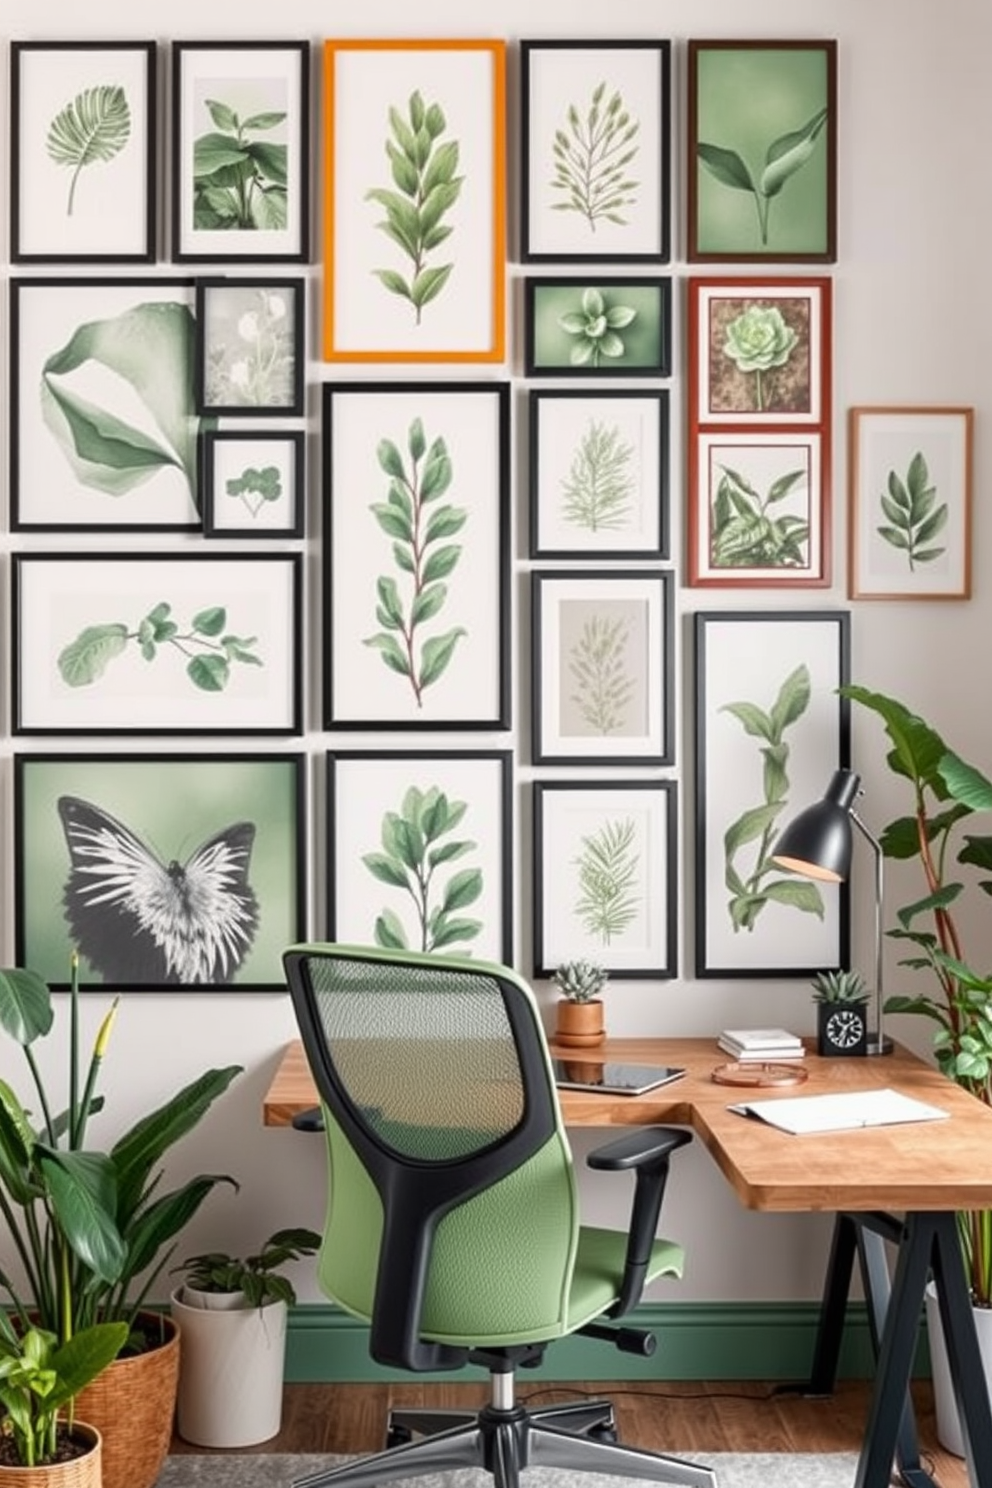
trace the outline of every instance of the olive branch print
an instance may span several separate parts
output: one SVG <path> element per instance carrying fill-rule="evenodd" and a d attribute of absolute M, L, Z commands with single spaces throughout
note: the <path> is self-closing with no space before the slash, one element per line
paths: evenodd
<path fill-rule="evenodd" d="M 626 169 L 637 155 L 638 147 L 630 144 L 639 129 L 639 123 L 624 106 L 620 91 L 615 91 L 603 108 L 606 83 L 602 80 L 593 91 L 589 108 L 582 115 L 574 103 L 568 107 L 566 128 L 556 129 L 553 146 L 554 176 L 550 183 L 552 191 L 564 193 L 564 199 L 555 202 L 552 210 L 578 213 L 585 219 L 591 231 L 595 233 L 598 220 L 605 220 L 621 226 L 628 226 L 628 220 L 620 214 L 635 202 L 638 181 L 627 176 Z"/>
<path fill-rule="evenodd" d="M 400 812 L 387 811 L 381 823 L 381 851 L 364 854 L 361 862 L 378 881 L 401 891 L 412 903 L 417 922 L 412 948 L 430 952 L 478 937 L 483 922 L 457 913 L 480 898 L 484 878 L 479 868 L 463 868 L 439 882 L 438 870 L 477 849 L 475 841 L 450 837 L 467 812 L 467 802 L 451 800 L 437 785 L 424 791 L 412 785 L 404 794 Z M 374 943 L 385 948 L 404 949 L 412 947 L 405 925 L 396 911 L 387 906 L 375 919 Z"/>
<path fill-rule="evenodd" d="M 590 420 L 574 452 L 568 476 L 561 483 L 564 518 L 571 524 L 591 532 L 621 529 L 631 509 L 631 497 L 636 483 L 631 468 L 634 452 L 633 445 L 624 442 L 618 426 Z"/>
<path fill-rule="evenodd" d="M 799 128 L 781 135 L 768 145 L 762 170 L 756 179 L 738 151 L 702 141 L 697 144 L 697 155 L 701 164 L 721 184 L 731 189 L 749 192 L 754 199 L 762 246 L 768 246 L 770 203 L 780 194 L 787 181 L 806 164 L 814 152 L 817 140 L 827 122 L 828 110 L 824 106 Z"/>
<path fill-rule="evenodd" d="M 946 551 L 945 547 L 927 546 L 946 525 L 948 517 L 948 503 L 937 504 L 937 490 L 930 482 L 928 465 L 921 450 L 912 456 L 904 481 L 893 468 L 889 472 L 887 486 L 888 494 L 882 493 L 880 499 L 882 509 L 888 522 L 877 527 L 878 534 L 893 547 L 905 553 L 910 571 L 914 571 L 917 564 L 933 561 Z"/>
<path fill-rule="evenodd" d="M 387 499 L 369 507 L 382 531 L 392 540 L 392 553 L 397 568 L 406 576 L 410 589 L 408 610 L 396 579 L 385 575 L 378 577 L 376 617 L 382 629 L 362 642 L 378 650 L 385 666 L 407 679 L 419 707 L 423 706 L 423 690 L 438 680 L 449 665 L 459 639 L 468 633 L 459 625 L 424 640 L 418 651 L 417 630 L 441 611 L 447 598 L 447 585 L 442 582 L 457 566 L 462 546 L 445 541 L 461 530 L 468 518 L 465 509 L 446 504 L 427 510 L 451 485 L 453 470 L 445 439 L 436 437 L 428 449 L 422 419 L 412 420 L 407 435 L 408 468 L 396 443 L 384 437 L 377 446 L 377 461 L 389 480 Z"/>
<path fill-rule="evenodd" d="M 57 659 L 58 671 L 67 685 L 74 688 L 92 685 L 101 679 L 110 663 L 133 643 L 137 645 L 144 660 L 149 663 L 156 661 L 162 648 L 169 647 L 186 659 L 186 674 L 193 686 L 204 692 L 222 692 L 230 681 L 232 664 L 263 666 L 263 661 L 253 651 L 258 638 L 237 636 L 226 632 L 227 612 L 223 606 L 211 606 L 195 613 L 184 632 L 172 617 L 172 605 L 163 601 L 152 608 L 132 631 L 121 621 L 85 627 L 60 653 Z"/>
<path fill-rule="evenodd" d="M 629 625 L 622 619 L 611 620 L 604 616 L 593 615 L 584 625 L 579 640 L 568 652 L 568 669 L 578 690 L 570 698 L 578 707 L 583 718 L 599 735 L 608 735 L 618 732 L 625 722 L 625 710 L 635 691 L 635 681 L 627 669 L 625 653 L 630 637 Z"/>
<path fill-rule="evenodd" d="M 108 162 L 121 152 L 129 139 L 131 128 L 131 115 L 125 91 L 120 85 L 103 85 L 84 90 L 62 108 L 49 125 L 46 146 L 49 157 L 57 164 L 72 169 L 66 209 L 66 216 L 72 216 L 76 189 L 81 171 L 90 164 Z"/>
<path fill-rule="evenodd" d="M 579 896 L 575 903 L 575 913 L 587 933 L 607 945 L 623 934 L 636 917 L 638 902 L 638 870 L 640 857 L 635 848 L 636 833 L 633 818 L 604 823 L 597 833 L 582 837 L 582 853 L 573 861 L 578 870 Z"/>
<path fill-rule="evenodd" d="M 712 504 L 710 549 L 712 566 L 726 568 L 768 567 L 773 568 L 793 568 L 806 566 L 810 530 L 808 521 L 794 514 L 771 515 L 771 509 L 797 488 L 807 477 L 804 469 L 791 470 L 774 480 L 763 497 L 740 472 L 721 464 L 718 468 L 722 472 Z"/>
<path fill-rule="evenodd" d="M 441 293 L 454 268 L 453 262 L 427 267 L 427 255 L 449 237 L 454 229 L 441 221 L 460 196 L 464 177 L 456 175 L 460 145 L 454 140 L 439 142 L 447 126 L 444 112 L 436 102 L 427 106 L 418 90 L 409 97 L 406 118 L 392 105 L 388 111 L 391 134 L 385 145 L 395 189 L 371 188 L 364 198 L 375 202 L 385 210 L 386 218 L 375 225 L 412 261 L 409 279 L 390 267 L 371 270 L 389 292 L 409 301 L 415 310 L 416 325 L 420 324 L 423 307 Z"/>
<path fill-rule="evenodd" d="M 824 903 L 816 883 L 794 877 L 771 877 L 782 872 L 772 860 L 772 849 L 779 832 L 775 822 L 787 804 L 790 783 L 788 773 L 790 747 L 785 740 L 786 731 L 805 713 L 810 701 L 810 678 L 807 666 L 801 663 L 784 680 L 769 712 L 750 701 L 728 703 L 719 710 L 735 716 L 747 735 L 762 740 L 763 803 L 745 810 L 724 832 L 725 883 L 730 895 L 727 906 L 734 931 L 753 931 L 757 918 L 770 901 L 824 918 Z M 736 860 L 742 849 L 755 844 L 748 869 L 740 866 Z"/>

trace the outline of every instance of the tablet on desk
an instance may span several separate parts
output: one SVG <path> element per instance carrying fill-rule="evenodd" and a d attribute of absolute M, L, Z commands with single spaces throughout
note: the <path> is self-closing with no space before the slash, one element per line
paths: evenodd
<path fill-rule="evenodd" d="M 685 1074 L 685 1069 L 680 1067 L 643 1065 L 613 1061 L 597 1063 L 576 1059 L 557 1059 L 552 1060 L 556 1085 L 560 1088 L 628 1095 L 639 1095 L 677 1080 Z"/>

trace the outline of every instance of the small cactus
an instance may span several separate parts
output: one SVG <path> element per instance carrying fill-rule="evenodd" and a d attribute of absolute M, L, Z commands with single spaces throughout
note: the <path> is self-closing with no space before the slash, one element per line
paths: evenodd
<path fill-rule="evenodd" d="M 554 983 L 568 1000 L 579 1003 L 587 1002 L 597 998 L 608 980 L 608 974 L 598 965 L 583 958 L 574 961 L 564 962 L 556 968 L 552 979 Z"/>
<path fill-rule="evenodd" d="M 813 1000 L 820 1003 L 863 1003 L 868 1000 L 869 994 L 863 978 L 858 971 L 842 970 L 820 971 L 813 980 Z"/>

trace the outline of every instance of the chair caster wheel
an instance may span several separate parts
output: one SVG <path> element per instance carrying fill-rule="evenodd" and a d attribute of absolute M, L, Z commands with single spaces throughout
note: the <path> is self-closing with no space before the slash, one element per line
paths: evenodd
<path fill-rule="evenodd" d="M 613 1424 L 607 1424 L 603 1424 L 591 1427 L 587 1434 L 589 1438 L 595 1440 L 615 1445 L 618 1441 L 618 1434 L 616 1428 Z"/>
<path fill-rule="evenodd" d="M 389 1450 L 409 1444 L 413 1438 L 413 1432 L 406 1426 L 391 1425 L 387 1428 L 386 1437 L 386 1449 Z"/>

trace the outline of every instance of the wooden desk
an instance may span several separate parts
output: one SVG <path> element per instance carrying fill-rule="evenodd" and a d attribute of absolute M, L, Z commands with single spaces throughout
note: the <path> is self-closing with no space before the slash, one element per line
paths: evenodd
<path fill-rule="evenodd" d="M 559 1103 L 567 1126 L 676 1125 L 690 1127 L 707 1148 L 744 1206 L 758 1211 L 833 1212 L 837 1218 L 812 1377 L 817 1388 L 832 1387 L 853 1264 L 859 1258 L 878 1335 L 878 1363 L 873 1400 L 854 1488 L 886 1488 L 895 1455 L 910 1488 L 925 1488 L 931 1481 L 920 1467 L 907 1395 L 925 1284 L 932 1270 L 940 1294 L 945 1332 L 968 1436 L 970 1481 L 977 1488 L 992 1488 L 992 1421 L 956 1233 L 955 1209 L 992 1207 L 992 1112 L 915 1055 L 898 1047 L 891 1056 L 853 1059 L 807 1057 L 808 1081 L 800 1087 L 740 1091 L 713 1083 L 710 1072 L 723 1058 L 712 1039 L 612 1039 L 582 1057 L 583 1063 L 606 1059 L 685 1066 L 685 1079 L 638 1098 L 562 1090 Z M 949 1111 L 945 1121 L 797 1137 L 729 1112 L 733 1100 L 862 1090 L 889 1086 Z M 318 1102 L 300 1042 L 289 1044 L 263 1103 L 264 1123 L 279 1127 Z M 882 1239 L 897 1241 L 898 1256 L 891 1287 L 882 1260 Z M 574 1051 L 551 1050 L 574 1059 Z"/>

